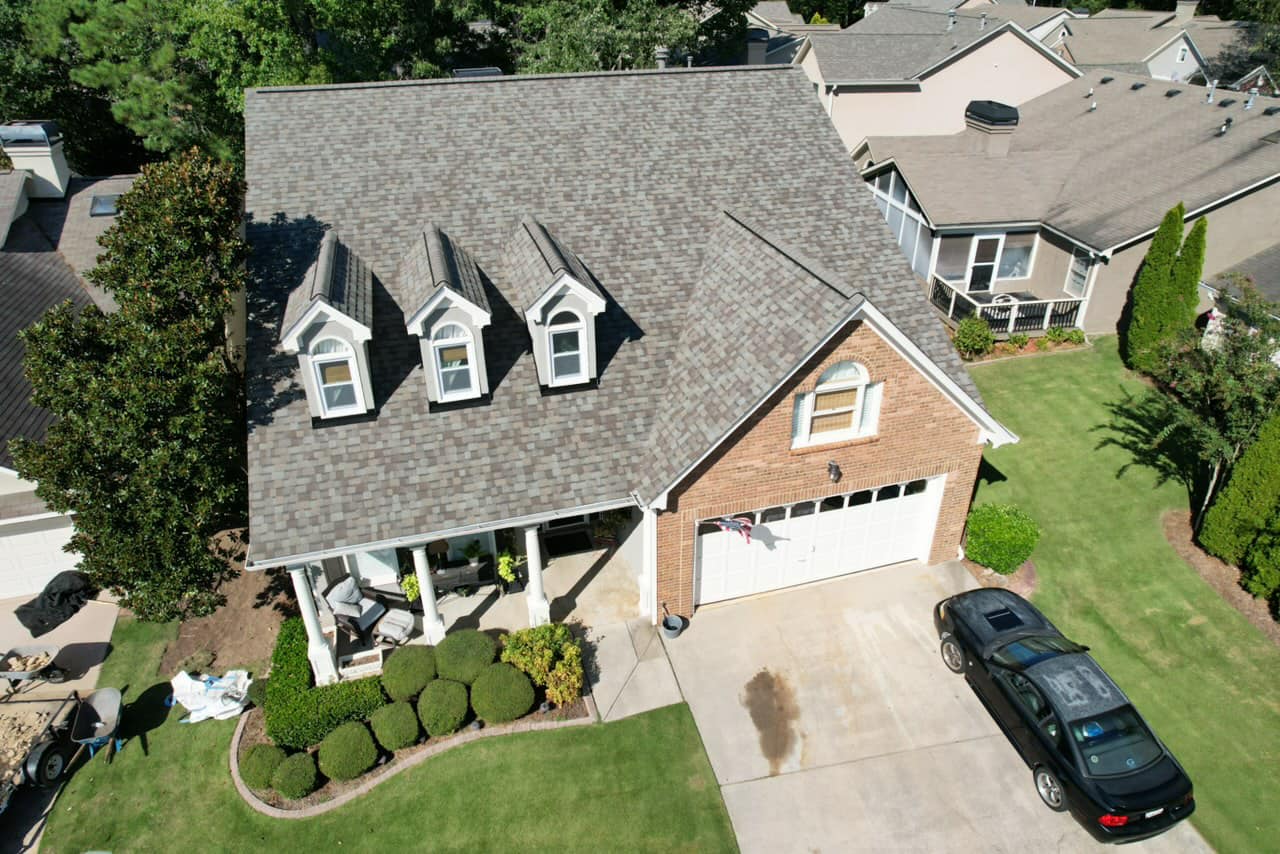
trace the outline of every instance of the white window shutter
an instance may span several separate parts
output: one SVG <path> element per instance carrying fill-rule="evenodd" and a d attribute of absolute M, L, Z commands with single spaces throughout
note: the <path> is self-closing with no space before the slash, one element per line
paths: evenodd
<path fill-rule="evenodd" d="M 809 432 L 809 416 L 812 400 L 812 394 L 797 394 L 794 401 L 792 432 L 792 448 L 801 447 L 807 443 Z"/>
<path fill-rule="evenodd" d="M 866 386 L 863 395 L 863 404 L 859 424 L 859 436 L 868 436 L 876 434 L 878 430 L 878 421 L 883 390 L 883 382 L 877 382 Z"/>

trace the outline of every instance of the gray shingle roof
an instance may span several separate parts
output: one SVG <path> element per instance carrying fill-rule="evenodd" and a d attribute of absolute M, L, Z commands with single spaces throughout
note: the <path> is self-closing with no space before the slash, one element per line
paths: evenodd
<path fill-rule="evenodd" d="M 1280 303 L 1280 242 L 1246 259 L 1222 272 L 1212 284 L 1220 284 L 1231 274 L 1240 274 L 1250 278 L 1261 294 L 1270 301 Z"/>
<path fill-rule="evenodd" d="M 330 230 L 323 237 L 316 252 L 314 261 L 306 275 L 288 296 L 281 331 L 281 339 L 289 335 L 311 306 L 317 302 L 322 302 L 365 327 L 372 327 L 373 293 L 372 275 L 368 266 L 341 240 L 336 232 Z"/>
<path fill-rule="evenodd" d="M 793 23 L 805 23 L 803 16 L 791 11 L 788 3 L 783 0 L 763 0 L 752 7 L 752 12 L 764 20 L 777 25 Z"/>
<path fill-rule="evenodd" d="M 436 225 L 428 224 L 423 231 L 412 239 L 399 268 L 398 277 L 405 300 L 405 314 L 414 315 L 434 294 L 439 287 L 447 288 L 481 309 L 490 310 L 478 266 L 464 248 L 456 244 Z"/>
<path fill-rule="evenodd" d="M 1144 62 L 1153 52 L 1177 36 L 1182 27 L 1157 26 L 1169 15 L 1143 16 L 1108 16 L 1074 19 L 1067 22 L 1068 35 L 1065 40 L 1066 47 L 1075 63 L 1082 67 L 1101 66 L 1114 67 Z"/>
<path fill-rule="evenodd" d="M 774 66 L 300 88 L 250 91 L 246 99 L 246 172 L 252 248 L 248 377 L 251 559 L 260 562 L 625 499 L 651 475 L 651 437 L 657 424 L 671 419 L 667 389 L 694 296 L 729 209 L 766 230 L 777 244 L 806 247 L 831 275 L 868 298 L 969 392 L 977 394 L 800 69 Z M 313 427 L 292 357 L 272 353 L 286 294 L 302 280 L 325 228 L 336 228 L 371 268 L 374 306 L 370 354 L 376 412 L 369 417 Z M 410 306 L 396 272 L 408 243 L 426 221 L 447 222 L 451 238 L 468 249 L 487 281 L 493 318 L 484 335 L 491 396 L 479 405 L 430 408 L 417 341 L 403 329 Z M 543 395 L 519 310 L 523 298 L 506 271 L 507 247 L 528 210 L 584 260 L 609 297 L 596 320 L 599 378 L 597 386 Z M 339 114 L 376 147 L 376 156 L 353 158 L 342 145 L 314 146 L 315 134 Z M 782 181 L 757 166 L 761 138 L 808 166 Z M 694 434 L 712 435 L 726 406 L 715 392 L 683 417 Z M 810 302 L 764 292 L 742 306 L 805 306 Z M 827 331 L 827 323 L 793 323 L 812 344 Z M 793 282 L 761 279 L 758 288 L 793 290 Z M 691 453 L 696 441 L 668 437 L 680 454 Z M 707 346 L 754 346 L 725 336 Z"/>
<path fill-rule="evenodd" d="M 579 257 L 551 234 L 544 225 L 533 219 L 527 218 L 521 222 L 507 247 L 503 268 L 507 273 L 512 292 L 516 298 L 515 307 L 519 310 L 524 310 L 533 304 L 562 272 L 566 272 L 598 296 L 604 296 Z"/>
<path fill-rule="evenodd" d="M 0 248 L 4 245 L 10 225 L 14 219 L 27 180 L 27 173 L 21 170 L 0 172 Z"/>
<path fill-rule="evenodd" d="M 1097 69 L 1020 107 L 1020 124 L 1012 134 L 1007 156 L 987 156 L 984 135 L 972 130 L 947 136 L 875 138 L 868 139 L 872 160 L 895 159 L 917 199 L 935 226 L 1024 221 L 1043 221 L 1098 251 L 1118 245 L 1156 227 L 1164 213 L 1181 199 L 1191 211 L 1280 174 L 1280 146 L 1262 139 L 1280 129 L 1280 116 L 1266 116 L 1262 109 L 1243 110 L 1243 97 L 1224 109 L 1222 92 L 1213 105 L 1206 104 L 1204 87 L 1152 82 L 1149 78 Z M 1235 124 L 1221 137 L 1216 131 L 1228 116 Z M 1130 86 L 1139 82 L 1148 84 L 1135 91 Z M 1152 152 L 1177 152 L 1154 158 Z M 1166 97 L 1168 90 L 1179 90 L 1178 96 Z"/>

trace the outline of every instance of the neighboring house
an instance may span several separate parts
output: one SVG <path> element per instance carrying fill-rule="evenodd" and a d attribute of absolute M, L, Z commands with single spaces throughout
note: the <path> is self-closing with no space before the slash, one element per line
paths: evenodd
<path fill-rule="evenodd" d="M 1269 302 L 1280 304 L 1280 243 L 1276 243 L 1213 276 L 1206 276 L 1205 280 L 1215 299 L 1225 286 L 1230 284 L 1232 278 L 1239 276 L 1246 277 Z"/>
<path fill-rule="evenodd" d="M 42 439 L 54 416 L 30 403 L 31 388 L 23 374 L 23 348 L 17 334 L 40 318 L 50 307 L 67 300 L 84 307 L 92 302 L 107 311 L 115 306 L 109 295 L 86 282 L 81 276 L 96 263 L 99 237 L 112 221 L 115 199 L 129 188 L 133 178 L 87 179 L 72 176 L 63 155 L 61 133 L 52 122 L 14 122 L 0 126 L 0 143 L 16 169 L 0 173 L 0 599 L 36 594 L 55 573 L 76 566 L 76 554 L 63 551 L 72 533 L 72 517 L 51 512 L 35 494 L 36 484 L 19 478 L 8 445 L 13 438 Z"/>
<path fill-rule="evenodd" d="M 992 7 L 997 13 L 939 12 L 891 4 L 850 27 L 832 34 L 811 33 L 793 61 L 805 70 L 846 147 L 851 150 L 869 136 L 949 134 L 963 129 L 963 106 L 977 97 L 1018 105 L 1075 79 L 1080 73 L 1015 22 L 998 19 L 999 7 Z"/>
<path fill-rule="evenodd" d="M 595 513 L 621 509 L 632 520 L 600 573 L 624 562 L 637 615 L 692 614 L 701 605 L 902 561 L 940 562 L 956 556 L 983 446 L 1016 440 L 989 415 L 902 258 L 800 71 L 784 66 L 257 89 L 246 96 L 246 174 L 252 246 L 248 377 L 249 569 L 288 566 L 308 626 L 311 659 L 320 682 L 360 672 L 367 647 L 333 628 L 332 603 L 316 589 L 355 576 L 365 588 L 411 564 L 425 593 L 419 638 L 436 643 L 445 631 L 432 591 L 431 555 L 447 560 L 472 541 L 522 543 L 528 558 L 527 606 L 531 625 L 549 619 L 542 568 L 553 545 Z M 806 167 L 780 185 L 757 166 L 761 137 Z M 362 131 L 368 155 L 353 159 L 346 145 L 315 145 L 337 118 Z M 750 541 L 716 521 L 752 522 Z"/>
<path fill-rule="evenodd" d="M 1052 326 L 1079 327 L 1091 332 L 1114 332 L 1136 272 L 1164 212 L 1182 200 L 1189 222 L 1206 214 L 1210 219 L 1205 275 L 1206 280 L 1275 242 L 1275 213 L 1280 206 L 1280 108 L 1255 98 L 1185 85 L 1156 84 L 1146 77 L 1093 70 L 1080 79 L 1017 108 L 977 101 L 966 110 L 967 130 L 953 136 L 873 138 L 853 154 L 902 248 L 935 304 L 952 322 L 977 311 L 1000 333 L 1038 333 Z"/>
<path fill-rule="evenodd" d="M 791 25 L 802 25 L 807 23 L 801 14 L 792 12 L 786 0 L 763 0 L 746 13 L 747 24 L 748 28 L 758 27 L 775 32 L 785 32 Z"/>

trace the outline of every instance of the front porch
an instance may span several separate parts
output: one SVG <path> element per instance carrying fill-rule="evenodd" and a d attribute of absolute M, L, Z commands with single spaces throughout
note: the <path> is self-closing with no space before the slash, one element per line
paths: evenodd
<path fill-rule="evenodd" d="M 981 291 L 966 292 L 963 283 L 934 275 L 927 291 L 931 304 L 940 311 L 948 324 L 953 327 L 966 317 L 976 315 L 987 321 L 997 338 L 1006 338 L 1015 334 L 1024 334 L 1034 338 L 1054 328 L 1072 329 L 1080 326 L 1084 299 L 1065 295 L 1052 299 L 1044 299 L 1026 291 L 1003 292 Z"/>

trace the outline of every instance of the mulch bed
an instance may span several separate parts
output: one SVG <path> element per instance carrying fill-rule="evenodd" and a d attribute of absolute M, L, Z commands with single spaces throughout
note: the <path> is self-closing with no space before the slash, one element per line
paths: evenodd
<path fill-rule="evenodd" d="M 1037 573 L 1034 563 L 1028 559 L 1016 572 L 1006 576 L 997 573 L 966 558 L 962 560 L 964 566 L 982 587 L 1002 587 L 1028 599 L 1037 587 Z"/>
<path fill-rule="evenodd" d="M 1268 603 L 1264 600 L 1252 596 L 1240 584 L 1240 570 L 1204 552 L 1194 541 L 1191 513 L 1181 510 L 1170 510 L 1162 518 L 1162 525 L 1165 537 L 1181 558 L 1193 567 L 1207 584 L 1274 643 L 1280 646 L 1280 624 L 1273 619 Z"/>
<path fill-rule="evenodd" d="M 378 765 L 359 778 L 343 782 L 328 780 L 307 797 L 296 800 L 284 799 L 273 791 L 254 791 L 255 795 L 266 804 L 281 810 L 299 810 L 325 803 L 366 784 L 371 774 L 379 774 L 396 765 L 404 763 L 427 749 L 454 741 L 468 731 L 464 728 L 458 732 L 441 738 L 427 738 L 415 745 L 401 750 L 390 756 L 383 754 Z M 587 717 L 589 713 L 585 700 L 580 697 L 575 703 L 543 713 L 537 710 L 511 723 L 484 727 L 489 731 L 517 731 L 531 724 L 570 720 Z M 254 707 L 245 713 L 246 720 L 237 755 L 242 763 L 247 750 L 258 744 L 271 743 L 265 732 L 263 715 L 260 709 Z"/>

